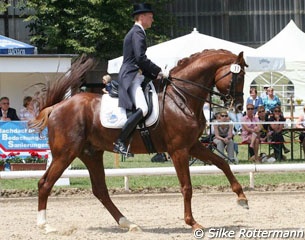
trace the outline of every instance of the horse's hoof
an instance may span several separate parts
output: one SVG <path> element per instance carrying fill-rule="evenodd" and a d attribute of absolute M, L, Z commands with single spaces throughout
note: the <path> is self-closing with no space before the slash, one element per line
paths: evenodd
<path fill-rule="evenodd" d="M 119 226 L 122 228 L 128 228 L 129 232 L 142 232 L 142 229 L 137 225 L 129 221 L 126 217 L 121 217 L 123 218 L 120 218 L 119 222 Z"/>
<path fill-rule="evenodd" d="M 129 228 L 129 232 L 142 232 L 142 230 L 139 226 L 135 224 L 131 224 Z"/>
<path fill-rule="evenodd" d="M 40 224 L 42 225 L 38 225 L 38 227 L 44 230 L 45 234 L 48 234 L 57 232 L 57 230 L 53 227 L 48 224 Z"/>
<path fill-rule="evenodd" d="M 245 209 L 249 209 L 248 200 L 243 198 L 240 199 L 239 200 L 238 198 L 237 203 Z"/>
<path fill-rule="evenodd" d="M 192 228 L 193 232 L 197 230 L 198 229 L 202 229 L 203 231 L 204 227 L 203 226 L 197 223 L 193 225 Z"/>

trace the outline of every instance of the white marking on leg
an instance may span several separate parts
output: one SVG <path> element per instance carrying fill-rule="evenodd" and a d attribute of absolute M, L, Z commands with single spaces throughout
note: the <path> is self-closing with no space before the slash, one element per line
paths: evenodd
<path fill-rule="evenodd" d="M 56 232 L 57 230 L 48 224 L 46 222 L 46 210 L 40 210 L 37 215 L 37 223 L 38 227 L 42 228 L 43 229 L 44 229 L 46 234 Z"/>
<path fill-rule="evenodd" d="M 37 224 L 39 227 L 43 227 L 46 223 L 46 210 L 40 210 L 37 215 Z"/>

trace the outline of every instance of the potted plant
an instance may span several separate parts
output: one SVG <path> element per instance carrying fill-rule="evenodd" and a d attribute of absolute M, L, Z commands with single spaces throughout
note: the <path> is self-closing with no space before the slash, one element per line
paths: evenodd
<path fill-rule="evenodd" d="M 21 153 L 13 153 L 13 152 L 8 155 L 7 160 L 10 164 L 10 167 L 11 171 L 33 170 L 45 170 L 46 168 L 47 163 L 48 155 L 43 156 L 34 151 L 31 151 L 29 156 L 22 158 L 18 156 Z"/>

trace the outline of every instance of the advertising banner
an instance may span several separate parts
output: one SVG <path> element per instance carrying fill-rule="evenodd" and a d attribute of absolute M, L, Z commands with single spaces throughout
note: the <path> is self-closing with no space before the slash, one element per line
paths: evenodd
<path fill-rule="evenodd" d="M 49 149 L 47 134 L 47 129 L 41 134 L 36 133 L 31 129 L 27 129 L 27 121 L 11 121 L 7 122 L 3 121 L 0 121 L 0 152 L 1 154 L 20 153 L 17 155 L 23 156 L 27 156 L 33 151 L 37 152 L 41 154 L 47 153 Z"/>

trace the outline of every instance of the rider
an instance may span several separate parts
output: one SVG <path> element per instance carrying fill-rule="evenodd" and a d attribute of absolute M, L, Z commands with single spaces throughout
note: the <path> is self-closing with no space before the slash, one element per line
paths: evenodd
<path fill-rule="evenodd" d="M 161 78 L 164 76 L 160 67 L 156 65 L 147 58 L 146 53 L 146 37 L 145 30 L 151 27 L 153 20 L 153 11 L 150 4 L 146 3 L 140 3 L 138 4 L 134 4 L 134 10 L 132 14 L 135 23 L 128 33 L 125 35 L 123 46 L 123 63 L 120 69 L 118 80 L 119 82 L 119 107 L 131 110 L 135 106 L 136 111 L 129 117 L 122 130 L 117 140 L 114 144 L 114 152 L 120 153 L 126 156 L 130 156 L 125 145 L 126 141 L 134 130 L 141 119 L 146 116 L 148 112 L 148 108 L 141 85 L 145 77 L 152 79 Z"/>

